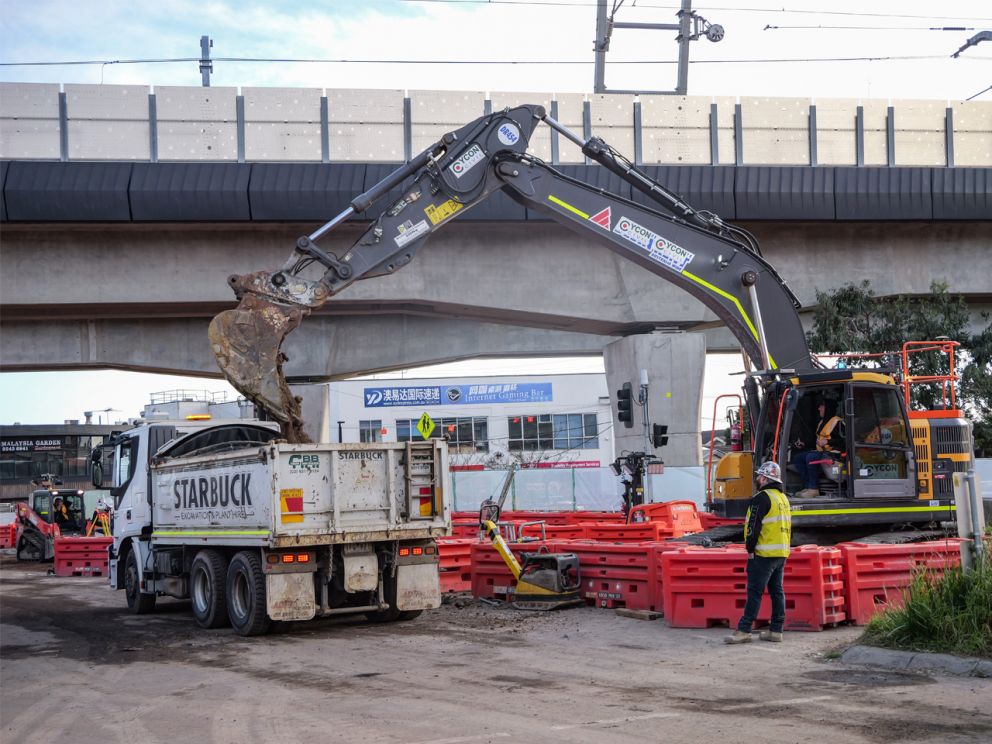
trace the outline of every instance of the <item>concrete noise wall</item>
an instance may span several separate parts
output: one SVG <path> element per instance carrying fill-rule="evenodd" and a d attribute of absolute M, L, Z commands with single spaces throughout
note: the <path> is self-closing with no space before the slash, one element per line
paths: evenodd
<path fill-rule="evenodd" d="M 756 97 L 747 98 L 520 92 L 368 90 L 303 88 L 256 88 L 105 85 L 0 83 L 0 155 L 1 159 L 288 162 L 402 162 L 456 128 L 487 112 L 522 103 L 543 103 L 559 121 L 583 136 L 596 134 L 641 164 L 969 166 L 992 166 L 992 102 L 901 101 Z M 546 127 L 536 132 L 530 151 L 553 163 L 583 163 L 581 150 Z"/>

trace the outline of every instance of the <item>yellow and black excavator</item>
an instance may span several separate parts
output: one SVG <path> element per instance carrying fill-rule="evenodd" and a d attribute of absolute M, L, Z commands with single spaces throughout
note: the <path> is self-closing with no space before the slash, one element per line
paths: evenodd
<path fill-rule="evenodd" d="M 798 312 L 799 301 L 762 254 L 754 236 L 706 211 L 696 209 L 647 175 L 598 137 L 583 139 L 548 115 L 541 105 L 524 105 L 490 113 L 450 133 L 354 200 L 346 210 L 298 242 L 282 267 L 228 279 L 241 304 L 213 319 L 209 334 L 219 365 L 234 386 L 280 422 L 289 441 L 304 441 L 299 401 L 292 396 L 283 374 L 282 341 L 307 315 L 355 281 L 391 274 L 408 264 L 433 233 L 499 191 L 530 209 L 539 211 L 689 293 L 711 310 L 739 340 L 745 357 L 744 414 L 751 450 L 729 453 L 719 464 L 712 510 L 725 516 L 742 516 L 754 488 L 753 472 L 760 463 L 774 459 L 781 466 L 796 528 L 832 526 L 872 531 L 879 524 L 932 523 L 954 519 L 950 471 L 966 469 L 973 456 L 971 426 L 951 400 L 942 411 L 912 412 L 907 386 L 914 382 L 907 362 L 902 369 L 827 369 L 811 356 Z M 621 179 L 620 194 L 574 178 L 526 152 L 532 132 L 542 122 L 581 148 L 584 155 Z M 318 246 L 317 241 L 332 229 L 390 196 L 387 206 L 348 250 L 339 256 Z M 844 440 L 815 462 L 803 454 L 801 443 L 810 447 L 820 401 L 826 401 L 843 423 L 837 430 Z M 324 268 L 321 277 L 306 278 L 305 270 L 316 263 Z"/>
<path fill-rule="evenodd" d="M 486 535 L 506 564 L 516 581 L 512 605 L 518 609 L 545 611 L 565 608 L 584 604 L 580 594 L 581 583 L 579 562 L 575 553 L 552 553 L 544 549 L 533 552 L 521 552 L 522 564 L 516 558 L 501 534 L 499 520 L 502 508 L 516 472 L 516 467 L 508 470 L 500 495 L 495 501 L 488 499 L 481 504 L 479 517 L 480 531 Z"/>

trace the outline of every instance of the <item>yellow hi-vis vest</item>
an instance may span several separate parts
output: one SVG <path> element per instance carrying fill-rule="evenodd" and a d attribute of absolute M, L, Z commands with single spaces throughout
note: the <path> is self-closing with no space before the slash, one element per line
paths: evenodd
<path fill-rule="evenodd" d="M 787 498 L 782 491 L 776 488 L 769 487 L 762 490 L 769 496 L 771 507 L 768 514 L 764 517 L 755 550 L 755 554 L 762 557 L 788 557 L 790 553 L 791 533 L 791 508 Z M 747 538 L 747 526 L 750 522 L 750 507 L 745 522 L 745 541 Z"/>
<path fill-rule="evenodd" d="M 830 447 L 829 440 L 834 430 L 839 423 L 842 423 L 842 419 L 837 416 L 833 416 L 823 425 L 817 435 L 817 442 L 816 449 L 819 451 L 827 451 L 836 453 L 836 450 Z M 819 443 L 819 438 L 828 439 L 827 444 L 821 446 Z"/>

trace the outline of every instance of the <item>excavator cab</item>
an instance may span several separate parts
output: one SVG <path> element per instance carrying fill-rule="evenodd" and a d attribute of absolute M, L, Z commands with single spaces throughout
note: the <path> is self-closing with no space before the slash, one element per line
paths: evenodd
<path fill-rule="evenodd" d="M 954 520 L 951 472 L 965 469 L 973 456 L 971 425 L 956 406 L 953 354 L 956 342 L 930 341 L 904 344 L 902 365 L 894 369 L 827 369 L 791 375 L 765 373 L 761 382 L 761 401 L 754 423 L 754 451 L 730 452 L 716 465 L 711 509 L 718 514 L 743 518 L 753 491 L 753 469 L 771 458 L 780 465 L 795 524 L 810 527 L 837 527 L 879 524 L 923 524 Z M 945 374 L 913 374 L 912 355 L 923 352 L 948 356 Z M 915 385 L 939 385 L 933 408 L 926 411 L 912 393 Z"/>

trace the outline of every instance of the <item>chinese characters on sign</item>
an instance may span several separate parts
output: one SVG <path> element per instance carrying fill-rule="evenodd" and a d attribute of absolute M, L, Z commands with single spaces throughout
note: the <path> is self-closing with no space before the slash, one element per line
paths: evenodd
<path fill-rule="evenodd" d="M 502 384 L 452 385 L 405 387 L 364 388 L 364 400 L 366 408 L 381 407 L 484 404 L 503 403 L 547 403 L 553 401 L 552 383 L 508 383 Z"/>

